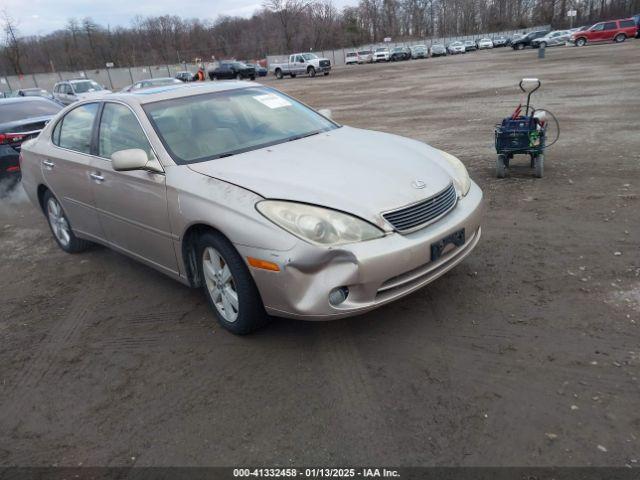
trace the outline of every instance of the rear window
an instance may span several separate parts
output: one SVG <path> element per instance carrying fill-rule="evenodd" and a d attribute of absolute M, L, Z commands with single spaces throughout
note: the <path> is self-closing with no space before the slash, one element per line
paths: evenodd
<path fill-rule="evenodd" d="M 62 107 L 56 103 L 48 101 L 44 99 L 36 99 L 28 101 L 12 102 L 0 103 L 0 123 L 5 123 L 23 120 L 29 118 L 34 118 L 43 116 L 54 115 L 60 111 Z"/>
<path fill-rule="evenodd" d="M 636 25 L 634 21 L 632 20 L 621 20 L 620 23 L 621 28 L 635 27 Z"/>
<path fill-rule="evenodd" d="M 347 57 L 354 57 L 358 55 L 355 53 L 347 53 Z"/>

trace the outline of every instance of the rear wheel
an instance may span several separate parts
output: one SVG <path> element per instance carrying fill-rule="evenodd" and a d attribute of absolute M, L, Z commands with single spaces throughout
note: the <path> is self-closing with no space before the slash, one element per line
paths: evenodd
<path fill-rule="evenodd" d="M 539 47 L 540 48 L 546 49 L 545 48 L 547 47 L 547 43 L 543 41 L 544 42 L 540 42 Z"/>
<path fill-rule="evenodd" d="M 507 159 L 505 155 L 501 154 L 497 156 L 496 167 L 496 174 L 497 178 L 504 178 L 506 177 L 507 167 Z"/>
<path fill-rule="evenodd" d="M 224 328 L 236 334 L 247 334 L 266 324 L 269 318 L 265 311 L 257 288 L 246 265 L 231 243 L 223 235 L 212 232 L 203 234 L 200 238 L 198 244 L 199 271 L 206 297 L 215 314 L 218 321 Z"/>
<path fill-rule="evenodd" d="M 276 69 L 275 71 L 275 75 L 277 79 L 281 79 L 283 78 L 283 74 L 281 69 Z"/>
<path fill-rule="evenodd" d="M 311 77 L 315 77 L 316 75 L 316 71 L 314 67 L 312 66 L 310 66 L 307 70 L 308 75 Z"/>
<path fill-rule="evenodd" d="M 544 155 L 541 154 L 534 157 L 534 167 L 535 175 L 538 179 L 543 177 L 544 169 Z"/>
<path fill-rule="evenodd" d="M 577 45 L 575 46 L 581 47 L 585 45 L 586 45 L 587 42 L 585 38 L 581 37 L 582 38 L 577 39 L 575 43 Z"/>
<path fill-rule="evenodd" d="M 617 43 L 621 43 L 625 41 L 626 39 L 626 35 L 621 33 L 621 34 L 616 35 L 616 36 L 614 39 L 615 42 Z"/>
<path fill-rule="evenodd" d="M 51 192 L 47 190 L 44 195 L 43 202 L 45 212 L 51 230 L 57 243 L 61 249 L 68 253 L 77 253 L 82 251 L 89 247 L 89 242 L 76 237 L 72 230 L 69 222 L 60 204 L 56 198 Z"/>
<path fill-rule="evenodd" d="M 516 45 L 516 49 L 519 50 L 521 50 L 525 48 L 524 44 L 520 43 Z"/>

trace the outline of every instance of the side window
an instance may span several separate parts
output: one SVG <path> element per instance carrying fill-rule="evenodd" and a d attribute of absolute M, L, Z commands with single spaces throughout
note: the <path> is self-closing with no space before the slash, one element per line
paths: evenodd
<path fill-rule="evenodd" d="M 615 22 L 608 22 L 604 24 L 604 30 L 613 30 L 617 29 L 617 23 Z"/>
<path fill-rule="evenodd" d="M 632 20 L 624 20 L 620 22 L 620 27 L 622 28 L 635 27 L 636 25 L 634 21 Z"/>
<path fill-rule="evenodd" d="M 594 28 L 593 26 L 593 31 L 602 31 L 604 28 L 604 24 L 597 24 Z"/>
<path fill-rule="evenodd" d="M 136 117 L 130 109 L 123 105 L 115 103 L 106 103 L 104 107 L 100 123 L 98 155 L 105 158 L 110 158 L 113 153 L 121 150 L 132 149 L 141 149 L 145 151 L 149 159 L 154 158 L 152 149 Z"/>
<path fill-rule="evenodd" d="M 304 63 L 304 60 L 302 56 L 299 55 L 295 57 L 295 62 L 300 63 Z"/>
<path fill-rule="evenodd" d="M 91 153 L 91 140 L 94 120 L 98 109 L 98 103 L 93 103 L 80 106 L 67 113 L 62 120 L 55 128 L 60 129 L 57 133 L 57 145 L 61 147 L 87 154 Z M 56 133 L 54 129 L 54 144 L 56 141 Z"/>

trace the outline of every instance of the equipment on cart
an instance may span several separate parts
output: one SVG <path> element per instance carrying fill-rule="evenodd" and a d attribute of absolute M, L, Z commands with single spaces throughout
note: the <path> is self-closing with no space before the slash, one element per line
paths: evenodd
<path fill-rule="evenodd" d="M 526 78 L 520 81 L 519 86 L 523 93 L 527 94 L 526 105 L 523 112 L 522 103 L 518 106 L 510 117 L 504 118 L 500 124 L 496 125 L 495 132 L 495 146 L 497 153 L 496 174 L 498 178 L 504 178 L 507 174 L 511 162 L 516 154 L 530 155 L 530 164 L 534 171 L 536 177 L 542 178 L 544 169 L 544 150 L 556 142 L 559 136 L 559 125 L 554 115 L 546 110 L 533 108 L 530 103 L 531 95 L 541 87 L 541 81 L 535 78 Z M 557 134 L 551 143 L 548 143 L 548 126 L 547 115 L 551 116 L 557 128 Z M 530 83 L 536 86 L 529 90 L 524 87 Z"/>

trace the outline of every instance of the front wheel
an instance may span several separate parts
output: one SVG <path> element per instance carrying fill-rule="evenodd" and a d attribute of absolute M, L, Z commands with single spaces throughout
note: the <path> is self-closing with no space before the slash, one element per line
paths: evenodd
<path fill-rule="evenodd" d="M 621 43 L 625 41 L 626 39 L 626 35 L 622 34 L 618 34 L 614 39 L 615 42 L 617 43 Z"/>
<path fill-rule="evenodd" d="M 507 167 L 507 159 L 505 155 L 501 154 L 497 156 L 496 169 L 496 174 L 497 178 L 504 178 L 506 177 Z"/>
<path fill-rule="evenodd" d="M 71 228 L 70 224 L 62 207 L 56 198 L 48 189 L 44 194 L 43 203 L 48 222 L 51 230 L 57 243 L 62 250 L 68 253 L 78 253 L 86 249 L 90 244 L 89 242 L 76 237 Z"/>
<path fill-rule="evenodd" d="M 269 318 L 264 309 L 260 295 L 248 269 L 241 257 L 230 242 L 225 237 L 218 233 L 211 232 L 201 235 L 198 244 L 199 272 L 207 299 L 214 312 L 219 323 L 227 330 L 240 335 L 247 334 L 266 324 Z"/>
<path fill-rule="evenodd" d="M 540 42 L 539 47 L 540 48 L 545 49 L 547 47 L 547 43 L 545 42 Z"/>
<path fill-rule="evenodd" d="M 544 155 L 540 154 L 534 157 L 534 169 L 535 175 L 538 179 L 543 177 L 544 169 Z"/>
<path fill-rule="evenodd" d="M 311 67 L 308 68 L 307 72 L 310 77 L 314 77 L 316 76 L 316 72 L 315 68 L 311 66 Z"/>
<path fill-rule="evenodd" d="M 517 44 L 516 47 L 517 50 L 521 50 L 524 49 L 525 45 L 524 47 L 524 44 Z"/>

